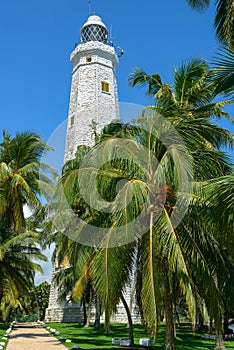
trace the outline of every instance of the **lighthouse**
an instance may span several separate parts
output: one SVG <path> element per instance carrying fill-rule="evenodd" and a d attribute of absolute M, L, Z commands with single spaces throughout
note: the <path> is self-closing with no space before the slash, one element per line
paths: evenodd
<path fill-rule="evenodd" d="M 109 43 L 107 28 L 100 17 L 96 15 L 91 15 L 81 29 L 80 34 L 80 44 L 77 45 L 71 54 L 70 59 L 73 69 L 71 86 L 69 110 L 67 123 L 66 142 L 64 158 L 65 162 L 75 157 L 78 146 L 82 145 L 93 146 L 95 141 L 95 133 L 99 133 L 103 130 L 104 126 L 115 120 L 119 119 L 119 113 L 118 94 L 116 76 L 116 69 L 118 65 L 118 56 L 113 45 Z M 80 304 L 70 301 L 62 304 L 59 300 L 59 292 L 54 277 L 61 268 L 55 260 L 52 272 L 52 277 L 49 302 L 45 317 L 45 322 L 82 322 L 83 318 L 83 314 L 80 309 Z M 121 302 L 117 308 L 117 312 L 112 317 L 112 322 L 128 322 L 123 304 Z M 125 288 L 124 295 L 129 307 L 132 303 L 133 295 L 133 288 L 132 283 Z M 134 323 L 140 323 L 140 318 L 136 306 L 135 300 L 133 300 L 132 311 L 132 315 Z M 100 320 L 104 321 L 104 314 Z"/>
<path fill-rule="evenodd" d="M 117 89 L 116 70 L 118 63 L 118 56 L 113 46 L 109 44 L 108 35 L 108 30 L 100 17 L 96 15 L 92 15 L 82 27 L 80 33 L 81 44 L 77 45 L 71 55 L 70 60 L 73 67 L 68 120 L 67 127 L 65 154 L 65 161 L 75 158 L 77 146 L 82 145 L 92 146 L 94 143 L 94 135 L 101 132 L 104 126 L 119 118 L 118 93 Z"/>
<path fill-rule="evenodd" d="M 75 48 L 71 54 L 70 59 L 72 66 L 72 77 L 69 108 L 67 123 L 66 141 L 64 158 L 64 162 L 69 160 L 75 158 L 77 147 L 81 145 L 93 146 L 95 141 L 95 133 L 100 133 L 105 125 L 119 118 L 118 92 L 117 88 L 116 71 L 118 64 L 118 56 L 113 45 L 109 44 L 108 30 L 100 17 L 96 15 L 91 15 L 81 29 L 80 34 L 80 42 Z M 52 322 L 81 322 L 83 317 L 79 304 L 71 302 L 61 303 L 59 300 L 59 291 L 54 278 L 57 272 L 61 270 L 56 260 L 53 265 L 49 302 L 45 317 L 45 321 Z"/>

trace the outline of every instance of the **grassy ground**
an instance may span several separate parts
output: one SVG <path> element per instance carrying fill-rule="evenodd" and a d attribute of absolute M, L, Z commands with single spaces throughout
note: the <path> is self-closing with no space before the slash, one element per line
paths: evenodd
<path fill-rule="evenodd" d="M 119 347 L 112 346 L 112 338 L 123 338 L 128 337 L 128 330 L 125 325 L 119 324 L 115 324 L 111 325 L 110 335 L 106 336 L 102 327 L 100 330 L 94 330 L 93 327 L 85 328 L 80 325 L 72 323 L 69 324 L 65 323 L 48 323 L 49 326 L 59 331 L 66 339 L 70 339 L 73 343 L 65 343 L 68 349 L 72 348 L 74 344 L 78 345 L 80 349 L 114 349 Z M 193 336 L 193 335 L 188 325 L 184 325 L 177 329 L 177 336 L 176 340 L 177 346 L 177 350 L 213 350 L 215 346 L 214 340 L 202 340 L 200 335 Z M 134 325 L 134 341 L 137 346 L 140 338 L 148 337 L 141 325 Z M 153 348 L 159 350 L 163 349 L 165 331 L 164 324 L 160 328 L 156 344 Z M 234 341 L 225 342 L 226 350 L 234 349 Z"/>
<path fill-rule="evenodd" d="M 3 342 L 8 343 L 8 341 L 4 340 L 2 340 L 2 338 L 5 334 L 6 331 L 9 327 L 9 325 L 0 323 L 0 342 Z"/>

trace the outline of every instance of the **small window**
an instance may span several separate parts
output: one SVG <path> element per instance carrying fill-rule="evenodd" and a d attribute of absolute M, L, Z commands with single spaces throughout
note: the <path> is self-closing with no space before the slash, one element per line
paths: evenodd
<path fill-rule="evenodd" d="M 110 84 L 108 82 L 102 81 L 101 85 L 102 83 L 102 91 L 105 92 L 109 93 L 110 91 Z"/>
<path fill-rule="evenodd" d="M 74 123 L 74 117 L 73 115 L 70 119 L 70 127 L 72 127 Z"/>
<path fill-rule="evenodd" d="M 86 58 L 86 62 L 91 62 L 92 61 L 92 57 L 91 56 L 87 56 Z"/>

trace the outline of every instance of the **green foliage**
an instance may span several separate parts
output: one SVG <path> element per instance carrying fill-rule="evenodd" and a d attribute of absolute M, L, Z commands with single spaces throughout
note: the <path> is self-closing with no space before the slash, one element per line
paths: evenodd
<path fill-rule="evenodd" d="M 22 309 L 18 309 L 13 313 L 15 316 L 17 320 L 17 322 L 36 322 L 38 319 L 43 320 L 45 315 L 46 308 L 48 307 L 50 290 L 50 284 L 46 281 L 40 284 L 34 288 L 30 291 L 29 296 L 25 297 L 25 296 L 21 297 Z"/>
<path fill-rule="evenodd" d="M 224 48 L 226 47 L 221 47 L 217 53 L 216 54 L 213 60 L 213 69 L 211 72 L 211 76 L 212 82 L 215 86 L 215 94 L 223 94 L 227 96 L 233 96 L 234 90 L 234 53 L 232 49 Z"/>
<path fill-rule="evenodd" d="M 60 288 L 65 283 L 73 292 L 73 299 L 80 300 L 87 294 L 87 288 L 91 285 L 105 312 L 105 331 L 109 330 L 111 314 L 115 311 L 124 289 L 130 283 L 133 266 L 136 271 L 136 294 L 144 326 L 156 340 L 160 315 L 164 311 L 166 315 L 166 343 L 174 344 L 174 333 L 175 310 L 178 299 L 186 302 L 186 312 L 195 326 L 198 314 L 207 314 L 214 319 L 216 329 L 220 331 L 224 308 L 225 290 L 224 286 L 231 273 L 233 253 L 227 251 L 228 240 L 220 238 L 219 220 L 222 216 L 220 197 L 215 195 L 215 191 L 223 193 L 225 181 L 232 179 L 233 167 L 227 154 L 220 150 L 224 147 L 233 147 L 234 139 L 232 133 L 215 125 L 214 118 L 232 118 L 223 110 L 231 101 L 214 102 L 215 86 L 210 83 L 209 68 L 206 61 L 195 58 L 174 69 L 174 84 L 163 83 L 159 74 L 149 75 L 140 69 L 135 69 L 129 80 L 131 85 L 147 86 L 147 94 L 154 99 L 154 106 L 145 107 L 142 117 L 132 125 L 115 122 L 105 127 L 103 134 L 96 136 L 97 144 L 91 149 L 82 147 L 77 150 L 76 159 L 70 161 L 64 166 L 63 177 L 60 184 L 64 188 L 65 197 L 73 212 L 83 220 L 82 224 L 73 227 L 71 223 L 67 228 L 73 228 L 75 242 L 59 233 L 57 237 L 57 248 L 59 263 L 63 263 L 65 256 L 71 266 L 61 273 Z M 222 225 L 232 238 L 234 229 L 227 222 L 232 222 L 232 180 L 224 192 L 222 199 L 226 208 L 224 216 L 230 218 Z M 99 234 L 99 247 L 82 247 L 78 239 L 90 233 L 90 224 L 97 228 L 106 229 L 105 234 Z M 97 210 L 104 204 L 105 210 Z M 64 203 L 62 195 L 58 202 Z M 217 219 L 213 218 L 216 211 Z M 187 206 L 187 212 L 182 211 Z"/>
<path fill-rule="evenodd" d="M 43 282 L 37 286 L 36 287 L 36 294 L 38 302 L 40 313 L 41 320 L 43 320 L 45 315 L 46 308 L 48 307 L 50 290 L 50 284 L 46 281 L 44 282 Z"/>
<path fill-rule="evenodd" d="M 42 267 L 35 261 L 46 261 L 47 259 L 40 251 L 39 247 L 40 241 L 40 235 L 37 229 L 39 225 L 39 215 L 37 219 L 37 224 L 32 224 L 31 218 L 27 220 L 24 212 L 26 204 L 33 214 L 42 208 L 38 195 L 43 195 L 43 185 L 51 186 L 51 179 L 42 173 L 46 169 L 54 172 L 50 167 L 40 162 L 40 158 L 42 154 L 50 149 L 40 137 L 39 135 L 29 132 L 17 133 L 13 138 L 4 129 L 3 136 L 3 141 L 0 145 L 0 273 L 1 277 L 0 284 L 0 310 L 4 319 L 12 312 L 12 309 L 26 310 L 28 307 L 28 300 L 34 284 L 34 275 L 36 271 L 42 272 Z"/>

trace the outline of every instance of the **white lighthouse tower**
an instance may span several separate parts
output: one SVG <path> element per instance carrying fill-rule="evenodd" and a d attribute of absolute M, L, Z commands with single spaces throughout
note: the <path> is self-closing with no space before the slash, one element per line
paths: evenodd
<path fill-rule="evenodd" d="M 81 29 L 81 43 L 75 47 L 74 51 L 71 53 L 70 60 L 73 67 L 69 110 L 67 126 L 66 142 L 64 160 L 65 161 L 75 158 L 77 146 L 82 145 L 92 146 L 94 143 L 94 138 L 95 132 L 100 133 L 105 125 L 119 118 L 118 94 L 116 76 L 116 68 L 118 64 L 118 56 L 113 46 L 108 43 L 108 31 L 105 25 L 99 16 L 91 15 Z M 67 303 L 62 304 L 59 300 L 59 292 L 54 278 L 56 274 L 60 269 L 56 261 L 53 266 L 49 303 L 46 313 L 45 320 L 52 322 L 81 322 L 83 317 L 80 308 L 79 304 Z"/>
<path fill-rule="evenodd" d="M 67 126 L 66 143 L 64 161 L 75 158 L 76 150 L 79 145 L 85 145 L 92 146 L 94 143 L 95 132 L 100 133 L 105 125 L 119 118 L 118 94 L 116 76 L 116 68 L 118 64 L 118 56 L 113 46 L 108 43 L 108 31 L 105 25 L 99 16 L 91 15 L 81 29 L 81 43 L 74 50 L 71 54 L 71 63 L 73 67 L 68 120 Z M 59 300 L 59 292 L 54 278 L 57 272 L 61 269 L 55 261 L 53 268 L 49 302 L 46 312 L 45 321 L 50 322 L 82 322 L 83 315 L 80 311 L 80 305 L 72 302 L 61 304 Z M 127 322 L 127 317 L 122 303 L 119 303 L 116 314 L 112 316 L 112 321 L 119 322 Z M 133 295 L 132 286 L 127 286 L 124 294 L 127 302 L 130 306 Z M 133 322 L 140 322 L 140 317 L 135 311 L 135 302 L 133 302 Z"/>
<path fill-rule="evenodd" d="M 65 156 L 65 161 L 74 158 L 78 145 L 93 145 L 95 132 L 100 133 L 104 126 L 108 124 L 112 121 L 119 118 L 118 96 L 116 76 L 116 68 L 118 64 L 118 57 L 113 46 L 108 44 L 108 31 L 105 25 L 99 16 L 91 15 L 81 29 L 81 42 L 73 51 L 70 58 L 73 68 L 68 121 L 67 130 Z"/>

